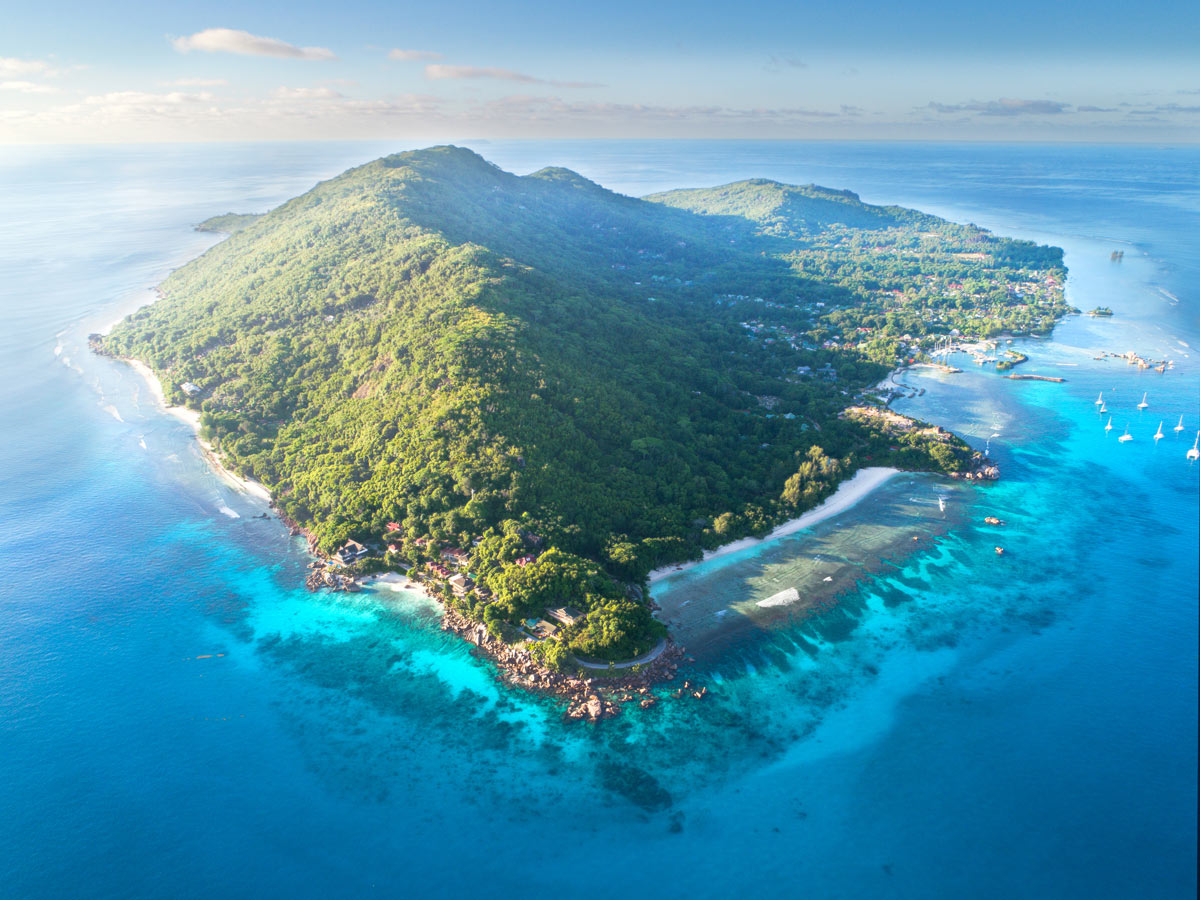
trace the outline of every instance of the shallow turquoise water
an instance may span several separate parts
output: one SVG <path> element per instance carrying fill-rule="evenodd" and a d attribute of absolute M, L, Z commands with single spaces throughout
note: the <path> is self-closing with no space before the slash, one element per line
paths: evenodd
<path fill-rule="evenodd" d="M 1183 457 L 1200 422 L 1199 299 L 1200 153 L 1192 149 L 920 145 L 508 142 L 477 148 L 518 172 L 562 163 L 630 194 L 756 175 L 853 188 L 870 201 L 903 203 L 1066 246 L 1073 303 L 1114 307 L 1113 320 L 1068 319 L 1049 341 L 1028 341 L 1026 371 L 1067 377 L 1065 385 L 1006 381 L 966 363 L 960 376 L 907 375 L 927 393 L 901 408 L 991 445 L 1005 478 L 955 500 L 956 526 L 872 573 L 833 610 L 743 644 L 693 674 L 711 690 L 705 701 L 671 703 L 594 728 L 563 725 L 551 704 L 499 688 L 489 669 L 437 628 L 436 610 L 413 594 L 313 595 L 300 588 L 304 549 L 207 470 L 185 425 L 160 413 L 133 372 L 85 353 L 82 338 L 147 300 L 146 288 L 212 242 L 188 225 L 219 211 L 263 209 L 352 164 L 396 147 L 323 145 L 7 150 L 0 157 L 0 297 L 7 326 L 0 335 L 0 488 L 5 514 L 0 524 L 0 856 L 11 896 L 336 896 L 375 889 L 393 894 L 511 896 L 535 890 L 717 898 L 759 892 L 841 897 L 918 896 L 1170 897 L 1195 895 L 1198 473 Z M 721 569 L 721 591 L 743 578 L 772 591 L 799 569 L 777 546 Z M 1100 349 L 1171 356 L 1177 367 L 1164 376 L 1093 358 Z M 1132 444 L 1105 433 L 1091 403 L 1100 389 Z M 1004 518 L 1002 558 L 982 517 Z M 788 540 L 797 557 L 812 550 L 804 535 Z M 703 592 L 705 572 L 693 570 L 686 590 Z M 1161 418 L 1168 436 L 1156 446 L 1149 437 Z M 1181 438 L 1169 429 L 1181 414 L 1190 427 Z"/>

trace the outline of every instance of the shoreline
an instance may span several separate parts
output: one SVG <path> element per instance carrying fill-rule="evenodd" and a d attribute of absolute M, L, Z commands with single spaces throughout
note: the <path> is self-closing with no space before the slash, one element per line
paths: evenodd
<path fill-rule="evenodd" d="M 853 476 L 840 484 L 834 494 L 813 509 L 778 526 L 762 538 L 749 537 L 737 540 L 710 551 L 706 551 L 701 559 L 679 564 L 664 566 L 651 571 L 648 577 L 650 584 L 714 559 L 796 533 L 851 508 L 895 475 L 900 473 L 899 469 L 888 467 L 866 467 L 858 469 Z"/>
<path fill-rule="evenodd" d="M 237 490 L 270 504 L 273 500 L 269 491 L 263 484 L 234 473 L 222 463 L 215 448 L 200 436 L 200 413 L 185 407 L 171 405 L 167 403 L 160 379 L 147 365 L 136 359 L 121 357 L 120 360 L 128 365 L 145 380 L 151 392 L 164 412 L 188 424 L 193 430 L 198 444 L 205 459 L 218 477 Z"/>

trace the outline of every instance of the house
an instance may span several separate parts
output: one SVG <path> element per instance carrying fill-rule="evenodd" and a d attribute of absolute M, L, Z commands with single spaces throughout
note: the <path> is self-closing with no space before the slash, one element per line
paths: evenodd
<path fill-rule="evenodd" d="M 401 530 L 401 525 L 396 522 L 386 522 L 386 528 L 388 532 L 395 532 Z"/>
<path fill-rule="evenodd" d="M 440 556 L 447 561 L 459 565 L 466 565 L 469 560 L 469 554 L 465 551 L 459 548 L 450 548 L 442 551 Z"/>
<path fill-rule="evenodd" d="M 533 629 L 534 634 L 538 637 L 544 639 L 555 637 L 558 631 L 558 627 L 545 619 L 537 620 L 537 622 Z"/>
<path fill-rule="evenodd" d="M 362 544 L 353 540 L 348 540 L 343 546 L 336 551 L 333 555 L 334 560 L 344 565 L 348 565 L 358 560 L 367 555 L 368 549 Z"/>
<path fill-rule="evenodd" d="M 546 612 L 550 618 L 554 619 L 564 625 L 569 626 L 573 625 L 580 621 L 584 618 L 584 613 L 573 607 L 567 606 L 557 608 L 547 608 Z"/>
<path fill-rule="evenodd" d="M 515 564 L 522 568 L 536 561 L 536 557 L 531 554 L 526 554 L 516 559 Z"/>
<path fill-rule="evenodd" d="M 187 394 L 192 395 L 199 393 L 201 389 L 199 386 L 191 382 L 185 382 L 181 385 L 181 389 Z"/>
<path fill-rule="evenodd" d="M 462 574 L 456 574 L 447 579 L 450 585 L 457 596 L 463 596 L 473 586 L 473 582 L 466 576 Z"/>

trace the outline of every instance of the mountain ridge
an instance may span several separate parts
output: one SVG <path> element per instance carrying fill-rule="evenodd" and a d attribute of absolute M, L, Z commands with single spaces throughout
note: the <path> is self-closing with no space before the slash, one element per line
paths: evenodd
<path fill-rule="evenodd" d="M 504 601 L 479 604 L 509 626 L 544 607 L 542 589 L 506 590 L 522 580 L 513 561 L 532 547 L 523 534 L 562 552 L 549 591 L 573 584 L 598 607 L 616 599 L 613 576 L 636 586 L 650 568 L 771 525 L 821 500 L 865 453 L 886 458 L 891 440 L 838 417 L 846 398 L 878 381 L 894 361 L 892 350 L 824 346 L 825 310 L 858 315 L 866 298 L 854 282 L 811 275 L 796 254 L 819 252 L 802 241 L 847 227 L 839 221 L 817 231 L 799 212 L 806 197 L 826 220 L 835 212 L 883 220 L 848 192 L 742 183 L 724 197 L 676 192 L 645 200 L 618 195 L 566 169 L 550 167 L 522 177 L 505 172 L 467 149 L 440 147 L 384 157 L 331 178 L 255 220 L 167 278 L 160 301 L 135 313 L 97 343 L 104 353 L 141 359 L 158 373 L 171 400 L 201 409 L 204 433 L 237 470 L 266 484 L 280 509 L 329 552 L 348 538 L 379 540 L 389 522 L 400 524 L 377 564 L 428 559 L 425 541 L 481 545 L 470 561 L 482 590 Z M 589 656 L 639 650 L 655 631 L 640 601 L 608 644 L 585 643 Z M 914 444 L 895 457 L 910 467 L 962 466 L 964 447 L 938 460 Z M 920 224 L 941 223 L 946 240 L 978 239 L 978 246 L 1009 247 L 1001 240 L 913 212 Z M 979 261 L 956 263 L 947 249 L 941 264 L 980 269 Z M 802 373 L 820 369 L 837 382 Z"/>

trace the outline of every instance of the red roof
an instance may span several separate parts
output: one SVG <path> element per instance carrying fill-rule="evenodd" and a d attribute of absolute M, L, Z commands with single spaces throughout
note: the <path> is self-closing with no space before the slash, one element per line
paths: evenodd
<path fill-rule="evenodd" d="M 401 526 L 399 523 L 393 522 L 389 522 L 385 524 L 389 531 L 396 531 L 400 530 Z"/>

